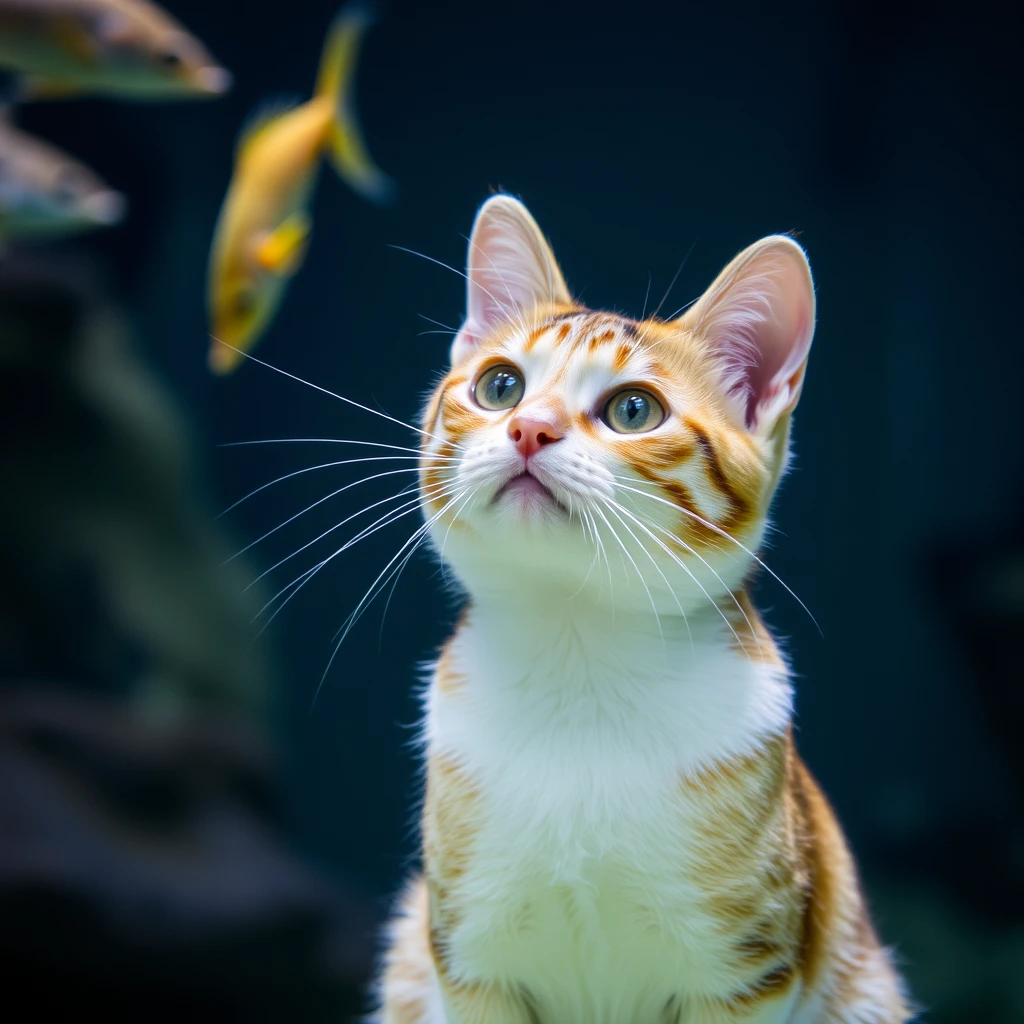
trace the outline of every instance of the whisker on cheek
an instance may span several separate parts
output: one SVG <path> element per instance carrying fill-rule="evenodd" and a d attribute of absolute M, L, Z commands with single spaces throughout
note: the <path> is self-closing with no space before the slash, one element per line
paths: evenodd
<path fill-rule="evenodd" d="M 813 615 L 801 599 L 762 559 L 725 530 L 706 520 L 690 510 L 673 503 L 659 496 L 629 485 L 637 482 L 630 478 L 616 476 L 619 487 L 682 512 L 695 520 L 708 529 L 716 533 L 737 547 L 751 558 L 785 589 L 801 607 L 818 630 L 819 634 L 823 636 L 821 629 Z"/>
<path fill-rule="evenodd" d="M 649 535 L 655 542 L 687 575 L 698 587 L 706 599 L 718 612 L 738 643 L 742 646 L 742 642 L 734 627 L 713 597 L 708 592 L 688 566 L 661 541 L 657 538 L 645 524 L 627 509 L 615 502 L 610 503 L 616 507 L 635 522 L 639 528 Z M 754 628 L 738 600 L 716 571 L 700 556 L 684 544 L 688 551 L 692 552 L 712 573 L 730 595 L 744 619 L 752 634 L 756 635 Z M 675 539 L 668 531 L 663 531 Z"/>
<path fill-rule="evenodd" d="M 657 624 L 663 647 L 664 647 L 664 635 L 656 603 L 643 575 L 640 571 L 635 561 L 605 515 L 600 509 L 595 507 L 594 510 L 604 523 L 626 557 L 632 565 L 637 574 L 650 602 Z"/>

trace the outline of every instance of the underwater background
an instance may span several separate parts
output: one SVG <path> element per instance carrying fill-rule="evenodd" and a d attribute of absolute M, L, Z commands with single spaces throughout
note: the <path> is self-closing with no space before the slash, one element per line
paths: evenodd
<path fill-rule="evenodd" d="M 297 377 L 411 422 L 447 358 L 448 334 L 464 310 L 461 270 L 474 210 L 496 188 L 522 196 L 550 238 L 572 290 L 589 305 L 637 315 L 663 296 L 666 314 L 695 298 L 738 250 L 765 234 L 795 230 L 815 273 L 819 323 L 794 433 L 795 461 L 776 502 L 767 563 L 806 604 L 822 629 L 771 577 L 759 581 L 756 599 L 796 667 L 798 746 L 834 805 L 858 858 L 875 920 L 932 1024 L 1024 1022 L 1024 660 L 1024 457 L 1021 440 L 1019 49 L 1002 8 L 982 3 L 580 4 L 526 0 L 506 5 L 390 0 L 366 40 L 358 68 L 357 107 L 370 152 L 398 186 L 393 203 L 369 204 L 324 167 L 315 193 L 310 254 L 254 356 Z M 73 153 L 129 198 L 125 223 L 78 239 L 9 247 L 0 259 L 0 964 L 41 1008 L 197 1016 L 201 1019 L 347 1020 L 359 1011 L 390 900 L 415 862 L 418 777 L 414 729 L 423 664 L 445 637 L 457 610 L 436 563 L 422 552 L 354 627 L 325 676 L 334 634 L 417 524 L 409 517 L 363 541 L 312 578 L 262 633 L 261 605 L 364 525 L 359 520 L 265 572 L 343 518 L 399 489 L 391 478 L 352 487 L 253 543 L 327 493 L 368 475 L 360 465 L 311 471 L 268 487 L 215 520 L 233 502 L 283 473 L 358 454 L 310 443 L 227 445 L 270 438 L 355 438 L 410 445 L 415 435 L 250 360 L 224 379 L 207 370 L 206 268 L 214 223 L 231 174 L 238 126 L 267 98 L 309 96 L 333 1 L 174 0 L 167 6 L 233 72 L 235 87 L 217 101 L 145 104 L 81 98 L 23 105 L 19 125 Z"/>

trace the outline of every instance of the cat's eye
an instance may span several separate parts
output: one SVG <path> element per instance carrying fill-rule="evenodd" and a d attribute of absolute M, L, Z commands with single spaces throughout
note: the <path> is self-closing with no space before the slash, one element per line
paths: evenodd
<path fill-rule="evenodd" d="M 606 405 L 603 417 L 606 424 L 613 430 L 620 433 L 640 433 L 652 430 L 661 424 L 665 417 L 665 411 L 660 401 L 648 392 L 637 388 L 627 388 L 613 395 Z"/>
<path fill-rule="evenodd" d="M 525 385 L 523 377 L 519 370 L 508 364 L 500 364 L 488 368 L 481 374 L 473 388 L 473 396 L 477 404 L 488 410 L 498 410 L 509 409 L 517 405 L 523 397 Z"/>

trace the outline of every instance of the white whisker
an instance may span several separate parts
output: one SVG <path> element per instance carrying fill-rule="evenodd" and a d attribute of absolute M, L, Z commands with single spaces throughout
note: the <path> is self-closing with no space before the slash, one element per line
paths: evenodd
<path fill-rule="evenodd" d="M 273 620 L 312 577 L 337 557 L 377 531 L 420 509 L 423 505 L 422 500 L 418 497 L 389 511 L 344 544 L 326 558 L 301 574 L 279 591 L 260 610 L 254 618 L 254 622 L 279 598 L 298 583 L 298 585 L 271 615 L 261 628 L 257 636 L 267 629 Z M 349 520 L 373 507 L 369 506 L 335 526 L 288 557 L 291 558 Z M 393 500 L 403 493 L 409 493 L 407 489 L 385 500 Z M 443 492 L 434 497 L 444 497 Z"/>
<path fill-rule="evenodd" d="M 391 568 L 409 546 L 414 544 L 413 551 L 425 537 L 429 529 L 451 506 L 472 488 L 467 488 L 451 499 L 436 513 L 412 534 L 382 570 L 339 631 L 335 634 L 336 640 L 335 645 L 313 697 L 314 704 L 339 650 L 347 636 L 365 609 L 376 594 L 375 589 Z M 384 580 L 385 587 L 390 576 Z"/>
<path fill-rule="evenodd" d="M 676 271 L 666 291 L 650 319 L 652 320 L 656 319 L 661 309 L 675 285 L 691 254 L 696 244 L 696 239 L 691 245 Z"/>
<path fill-rule="evenodd" d="M 419 473 L 419 467 L 405 467 L 403 468 L 372 475 L 349 483 L 316 500 L 305 508 L 291 516 L 255 540 L 251 542 L 229 558 L 225 564 L 237 558 L 258 544 L 303 515 L 332 498 L 354 487 L 386 477 L 406 473 Z"/>
<path fill-rule="evenodd" d="M 691 645 L 691 651 L 694 651 L 692 634 L 687 617 L 675 592 L 653 555 L 639 539 L 621 516 L 620 511 L 629 515 L 628 511 L 616 502 L 606 498 L 601 498 L 604 504 L 616 516 L 633 539 L 648 557 L 663 580 L 679 610 L 687 629 Z M 633 516 L 629 516 L 640 526 L 644 527 L 642 523 Z"/>
<path fill-rule="evenodd" d="M 797 602 L 809 617 L 823 637 L 821 629 L 813 615 L 804 603 L 786 583 L 759 557 L 726 531 L 693 512 L 661 497 L 628 485 L 622 481 L 636 482 L 629 478 L 615 476 L 615 478 L 623 489 L 659 502 L 677 511 L 685 513 L 705 527 L 717 533 L 727 540 L 734 544 L 753 559 L 781 585 Z"/>
<path fill-rule="evenodd" d="M 604 522 L 635 570 L 647 594 L 654 612 L 660 636 L 664 648 L 664 636 L 657 607 L 646 581 L 628 550 L 602 511 L 595 507 L 594 509 Z"/>
<path fill-rule="evenodd" d="M 353 513 L 331 526 L 316 537 L 301 546 L 258 575 L 246 588 L 247 590 L 254 586 L 264 577 L 344 525 L 371 510 L 399 499 L 418 487 L 415 483 L 409 487 L 373 503 Z M 413 498 L 390 510 L 350 541 L 349 546 L 369 535 L 365 530 L 371 530 L 378 523 L 402 508 L 417 506 L 422 503 L 422 495 Z M 435 490 L 440 491 L 445 485 L 436 485 Z"/>
<path fill-rule="evenodd" d="M 612 621 L 614 626 L 615 609 L 613 577 L 605 546 L 601 537 L 592 511 L 588 511 L 588 517 L 597 545 L 600 555 L 605 563 L 608 580 L 609 590 L 609 598 L 612 609 Z"/>
<path fill-rule="evenodd" d="M 699 560 L 709 570 L 728 593 L 751 633 L 756 639 L 756 630 L 736 596 L 709 562 L 701 556 L 699 552 L 669 530 L 657 523 L 649 524 L 686 550 L 686 552 Z M 652 534 L 652 537 L 665 551 L 672 558 L 686 571 L 708 599 L 725 619 L 724 613 L 718 604 L 711 597 L 696 577 L 675 552 L 672 551 Z M 626 508 L 620 505 L 621 509 L 650 534 L 648 526 L 644 524 Z M 727 619 L 725 620 L 739 643 L 741 642 L 734 629 Z"/>
<path fill-rule="evenodd" d="M 459 457 L 430 453 L 426 453 L 421 449 L 377 442 L 352 439 L 320 438 L 277 438 L 273 439 L 261 439 L 222 443 L 216 447 L 236 447 L 269 444 L 298 443 L 320 443 L 358 445 L 409 453 L 420 456 L 426 459 L 436 459 L 452 461 L 459 461 Z"/>
<path fill-rule="evenodd" d="M 254 489 L 218 514 L 215 518 L 220 518 L 260 492 L 276 484 L 295 477 L 323 469 L 360 463 L 371 462 L 421 459 L 419 455 L 396 455 L 392 456 L 377 456 L 335 461 L 320 464 L 291 472 L 278 477 Z"/>
<path fill-rule="evenodd" d="M 447 331 L 453 334 L 458 333 L 457 329 L 451 328 L 450 326 L 423 314 L 416 314 L 428 322 L 433 324 L 438 327 L 443 328 Z"/>
<path fill-rule="evenodd" d="M 715 608 L 741 647 L 742 643 L 734 627 L 718 604 L 683 560 L 658 538 L 651 531 L 648 526 L 628 509 L 616 502 L 610 502 L 642 528 L 688 576 L 694 582 L 711 605 Z M 679 543 L 703 562 L 725 588 L 724 583 L 712 567 L 696 552 L 674 535 L 657 524 L 653 524 Z M 731 595 L 736 605 L 751 631 L 752 635 L 756 636 L 756 632 L 735 596 Z"/>
<path fill-rule="evenodd" d="M 336 399 L 348 405 L 376 416 L 419 434 L 458 448 L 463 446 L 451 441 L 447 441 L 443 438 L 391 416 L 383 412 L 364 405 L 321 386 L 305 380 L 287 371 L 266 362 L 229 344 L 214 338 L 219 343 L 233 349 L 246 358 L 277 373 Z"/>
<path fill-rule="evenodd" d="M 477 281 L 471 282 L 469 275 L 441 261 L 427 255 L 405 247 L 391 244 L 389 247 L 424 259 L 452 272 L 481 290 L 489 297 L 504 314 L 515 313 L 515 309 L 510 310 L 487 289 Z"/>

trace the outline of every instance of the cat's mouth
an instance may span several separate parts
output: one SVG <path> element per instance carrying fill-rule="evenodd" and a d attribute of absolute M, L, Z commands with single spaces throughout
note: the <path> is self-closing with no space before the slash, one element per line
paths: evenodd
<path fill-rule="evenodd" d="M 558 508 L 564 510 L 564 506 L 558 500 L 549 488 L 530 472 L 524 471 L 505 482 L 499 489 L 492 500 L 492 504 L 497 504 L 505 498 L 514 499 L 524 509 L 540 504 Z"/>

